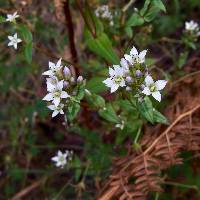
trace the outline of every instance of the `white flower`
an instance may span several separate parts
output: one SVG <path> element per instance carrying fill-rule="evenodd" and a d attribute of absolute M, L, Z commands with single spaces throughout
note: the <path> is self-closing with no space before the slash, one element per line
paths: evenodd
<path fill-rule="evenodd" d="M 8 44 L 8 46 L 13 46 L 16 50 L 17 48 L 17 44 L 21 42 L 22 40 L 19 38 L 17 38 L 17 33 L 15 33 L 14 36 L 8 36 L 8 38 L 10 41 Z"/>
<path fill-rule="evenodd" d="M 62 90 L 63 88 L 63 81 L 65 80 L 63 80 L 59 81 L 56 85 L 49 84 L 47 85 L 48 87 L 47 89 L 49 93 L 43 98 L 43 100 L 50 101 L 52 101 L 56 107 L 57 106 L 59 105 L 62 98 L 67 98 L 71 96 L 69 95 L 68 94 L 68 93 Z"/>
<path fill-rule="evenodd" d="M 60 104 L 57 106 L 53 105 L 49 105 L 48 108 L 53 111 L 52 116 L 52 118 L 59 114 L 60 112 L 60 114 L 64 114 L 63 108 L 64 106 L 64 104 Z"/>
<path fill-rule="evenodd" d="M 152 95 L 156 100 L 160 102 L 161 100 L 161 95 L 159 91 L 163 89 L 166 85 L 167 81 L 163 80 L 159 80 L 155 82 L 153 81 L 152 77 L 148 75 L 147 77 L 146 75 L 145 82 L 145 86 L 142 92 L 143 94 L 148 95 Z"/>
<path fill-rule="evenodd" d="M 49 70 L 44 72 L 43 75 L 52 76 L 53 76 L 62 69 L 63 65 L 62 67 L 61 62 L 62 58 L 60 58 L 56 64 L 52 62 L 49 62 Z"/>
<path fill-rule="evenodd" d="M 104 19 L 108 19 L 109 21 L 109 25 L 112 26 L 114 25 L 112 13 L 110 11 L 108 5 L 104 5 L 100 7 L 98 7 L 95 11 L 95 15 L 98 17 L 100 17 Z"/>
<path fill-rule="evenodd" d="M 71 160 L 73 152 L 71 151 L 66 150 L 65 153 L 62 153 L 60 150 L 56 153 L 58 154 L 50 159 L 55 162 L 56 167 L 60 167 L 62 168 L 67 164 L 68 160 Z"/>
<path fill-rule="evenodd" d="M 16 21 L 14 20 L 20 16 L 18 15 L 16 11 L 14 14 L 7 14 L 7 18 L 6 21 L 12 22 Z"/>
<path fill-rule="evenodd" d="M 138 53 L 137 49 L 133 46 L 133 47 L 130 52 L 130 55 L 126 54 L 124 56 L 127 61 L 132 65 L 136 63 L 143 63 L 145 62 L 145 58 L 147 51 L 148 50 L 143 50 L 142 52 Z"/>
<path fill-rule="evenodd" d="M 190 22 L 185 22 L 185 29 L 188 31 L 194 31 L 198 29 L 199 27 L 198 28 L 198 23 L 194 22 L 192 19 Z"/>
<path fill-rule="evenodd" d="M 119 87 L 123 87 L 127 85 L 125 85 L 124 74 L 124 69 L 118 65 L 113 65 L 113 68 L 115 69 L 109 68 L 109 72 L 110 78 L 108 78 L 102 82 L 106 85 L 106 86 L 111 88 L 111 93 L 115 92 Z"/>

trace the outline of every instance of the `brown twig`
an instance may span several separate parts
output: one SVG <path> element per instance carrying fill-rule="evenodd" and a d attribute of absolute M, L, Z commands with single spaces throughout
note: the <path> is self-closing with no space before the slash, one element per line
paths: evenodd
<path fill-rule="evenodd" d="M 11 200 L 19 200 L 23 197 L 27 195 L 32 191 L 41 185 L 46 179 L 46 177 L 44 177 L 40 179 L 29 186 L 25 188 L 21 191 L 16 194 L 15 196 L 10 199 Z"/>
<path fill-rule="evenodd" d="M 74 40 L 74 30 L 72 20 L 70 8 L 69 4 L 69 0 L 66 0 L 64 3 L 64 11 L 66 22 L 69 38 L 70 52 L 71 50 L 72 61 L 75 63 L 77 63 L 78 60 L 77 53 Z"/>

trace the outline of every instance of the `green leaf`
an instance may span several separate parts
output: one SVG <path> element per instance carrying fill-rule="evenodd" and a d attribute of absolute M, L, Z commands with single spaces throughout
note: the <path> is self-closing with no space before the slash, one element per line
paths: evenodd
<path fill-rule="evenodd" d="M 142 9 L 140 11 L 141 16 L 144 16 L 147 11 L 150 4 L 150 0 L 146 0 L 144 5 Z"/>
<path fill-rule="evenodd" d="M 103 82 L 102 81 L 106 79 L 103 77 L 95 77 L 91 78 L 88 82 L 87 80 L 86 87 L 87 89 L 93 93 L 97 93 L 104 92 L 108 89 L 107 88 Z"/>
<path fill-rule="evenodd" d="M 2 16 L 0 16 L 0 23 L 2 23 L 6 22 L 6 18 Z"/>
<path fill-rule="evenodd" d="M 113 107 L 110 103 L 108 103 L 105 108 L 100 110 L 99 113 L 100 116 L 108 121 L 115 123 L 119 123 L 120 120 L 119 120 L 118 116 L 117 116 L 115 111 Z"/>
<path fill-rule="evenodd" d="M 66 111 L 67 118 L 70 122 L 71 121 L 76 118 L 77 115 L 80 109 L 80 107 L 79 103 L 75 102 L 72 101 L 72 103 L 71 101 L 67 108 L 67 113 Z"/>
<path fill-rule="evenodd" d="M 105 106 L 105 102 L 104 98 L 98 95 L 94 94 L 91 94 L 86 96 L 86 100 L 88 101 L 89 105 L 90 105 L 98 109 L 99 108 L 104 108 Z"/>
<path fill-rule="evenodd" d="M 161 0 L 153 0 L 152 3 L 154 6 L 165 12 L 166 12 L 166 10 L 165 6 Z"/>
<path fill-rule="evenodd" d="M 153 20 L 157 15 L 158 14 L 160 9 L 158 7 L 152 6 L 154 7 L 151 7 L 147 14 L 144 16 L 144 20 L 147 22 L 149 22 Z"/>
<path fill-rule="evenodd" d="M 92 51 L 109 62 L 113 64 L 117 64 L 119 63 L 119 59 L 115 52 L 114 51 L 112 47 L 111 41 L 105 33 L 103 33 L 96 38 L 95 39 L 93 38 L 88 39 L 86 42 L 91 51 Z"/>
<path fill-rule="evenodd" d="M 154 122 L 160 123 L 168 125 L 169 123 L 167 118 L 158 111 L 154 109 L 153 108 L 153 112 Z"/>
<path fill-rule="evenodd" d="M 76 92 L 76 97 L 77 101 L 79 101 L 83 99 L 85 92 L 85 83 L 83 83 L 79 85 L 75 88 L 74 92 Z"/>
<path fill-rule="evenodd" d="M 24 53 L 26 61 L 30 64 L 32 61 L 32 42 L 29 42 L 29 43 L 25 45 L 24 49 Z"/>
<path fill-rule="evenodd" d="M 145 97 L 143 102 L 138 102 L 137 105 L 138 110 L 143 118 L 144 118 L 148 121 L 152 123 L 154 123 L 154 117 L 153 106 L 151 101 L 147 96 Z"/>
<path fill-rule="evenodd" d="M 128 37 L 132 38 L 133 34 L 132 29 L 130 26 L 126 26 L 128 27 L 125 27 L 125 32 L 127 33 Z"/>
<path fill-rule="evenodd" d="M 28 43 L 32 42 L 32 38 L 33 40 L 32 35 L 32 34 L 29 29 L 26 25 L 22 25 L 18 26 L 18 28 L 24 40 Z"/>
<path fill-rule="evenodd" d="M 181 53 L 177 63 L 179 69 L 181 69 L 184 65 L 185 64 L 188 57 L 188 51 L 184 51 L 186 52 Z"/>
<path fill-rule="evenodd" d="M 143 24 L 144 23 L 144 19 L 137 13 L 132 14 L 131 16 L 126 23 L 127 28 L 128 27 L 133 26 L 139 26 Z"/>

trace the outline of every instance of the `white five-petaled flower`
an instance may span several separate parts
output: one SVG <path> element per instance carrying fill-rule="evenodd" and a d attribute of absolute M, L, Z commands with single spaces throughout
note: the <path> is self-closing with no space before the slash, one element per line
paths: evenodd
<path fill-rule="evenodd" d="M 115 92 L 119 87 L 123 87 L 127 85 L 125 85 L 124 74 L 124 69 L 118 65 L 113 65 L 113 68 L 115 69 L 109 68 L 109 72 L 110 78 L 108 78 L 102 82 L 106 85 L 106 86 L 111 88 L 111 93 Z"/>
<path fill-rule="evenodd" d="M 16 12 L 12 14 L 7 14 L 7 16 L 6 21 L 12 22 L 16 21 L 14 20 L 20 16 L 16 13 L 18 12 Z"/>
<path fill-rule="evenodd" d="M 64 106 L 65 105 L 61 103 L 57 106 L 53 105 L 49 105 L 48 108 L 53 111 L 52 116 L 52 118 L 59 114 L 60 112 L 60 114 L 64 114 L 63 108 Z"/>
<path fill-rule="evenodd" d="M 62 98 L 66 98 L 70 97 L 67 92 L 62 90 L 63 88 L 63 84 L 64 80 L 62 80 L 58 82 L 56 83 L 58 84 L 54 85 L 50 83 L 49 82 L 47 86 L 47 90 L 49 93 L 42 99 L 48 101 L 52 101 L 56 107 L 57 106 L 59 105 Z"/>
<path fill-rule="evenodd" d="M 70 151 L 66 150 L 65 153 L 62 153 L 60 150 L 56 153 L 58 154 L 50 159 L 55 162 L 56 167 L 60 167 L 62 168 L 67 164 L 68 160 L 71 160 L 72 152 L 73 151 Z"/>
<path fill-rule="evenodd" d="M 9 41 L 10 40 L 8 44 L 8 46 L 13 46 L 16 50 L 17 48 L 17 44 L 21 42 L 22 40 L 19 38 L 17 38 L 17 33 L 15 33 L 14 36 L 8 36 Z"/>
<path fill-rule="evenodd" d="M 185 29 L 188 31 L 193 31 L 198 29 L 198 23 L 194 22 L 192 19 L 190 22 L 185 22 Z"/>
<path fill-rule="evenodd" d="M 49 62 L 49 70 L 44 72 L 43 75 L 52 76 L 54 76 L 57 72 L 61 70 L 63 66 L 62 67 L 61 62 L 62 58 L 60 58 L 57 62 L 56 64 L 52 62 Z"/>
<path fill-rule="evenodd" d="M 145 82 L 145 86 L 142 92 L 143 94 L 148 95 L 152 95 L 156 100 L 160 102 L 161 101 L 161 97 L 160 90 L 161 90 L 166 86 L 167 82 L 166 80 L 159 80 L 155 82 L 153 81 L 152 77 L 148 75 L 147 77 L 146 75 Z"/>
<path fill-rule="evenodd" d="M 127 61 L 132 65 L 134 65 L 136 63 L 143 63 L 145 62 L 145 58 L 147 51 L 148 50 L 143 50 L 142 52 L 138 53 L 137 49 L 133 46 L 133 47 L 130 52 L 130 55 L 126 54 L 124 56 Z"/>

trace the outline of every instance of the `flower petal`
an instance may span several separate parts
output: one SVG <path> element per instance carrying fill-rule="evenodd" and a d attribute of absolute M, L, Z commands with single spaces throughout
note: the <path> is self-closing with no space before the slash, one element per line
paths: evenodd
<path fill-rule="evenodd" d="M 133 46 L 133 47 L 130 52 L 130 55 L 134 56 L 138 55 L 138 53 L 137 49 Z"/>
<path fill-rule="evenodd" d="M 110 78 L 108 78 L 102 82 L 108 87 L 112 87 L 112 86 L 114 83 L 114 81 Z"/>
<path fill-rule="evenodd" d="M 64 91 L 62 91 L 60 97 L 63 98 L 67 98 L 71 96 L 69 95 L 68 94 L 68 93 Z"/>
<path fill-rule="evenodd" d="M 48 93 L 43 99 L 43 100 L 48 101 L 54 100 L 53 99 L 53 94 L 52 93 Z"/>
<path fill-rule="evenodd" d="M 53 76 L 54 74 L 55 73 L 51 70 L 49 70 L 44 72 L 43 71 L 42 75 Z"/>
<path fill-rule="evenodd" d="M 144 63 L 145 62 L 145 58 L 147 51 L 148 50 L 143 50 L 142 53 L 141 51 L 139 55 L 140 63 Z"/>
<path fill-rule="evenodd" d="M 59 114 L 59 111 L 58 110 L 54 110 L 54 112 L 52 114 L 52 118 Z"/>
<path fill-rule="evenodd" d="M 59 160 L 58 156 L 54 156 L 56 157 L 52 157 L 51 160 L 57 162 Z"/>
<path fill-rule="evenodd" d="M 148 75 L 148 76 L 145 77 L 145 82 L 147 86 L 148 86 L 154 83 L 153 78 L 152 77 Z"/>
<path fill-rule="evenodd" d="M 159 91 L 155 91 L 157 92 L 153 92 L 152 95 L 156 100 L 160 102 L 161 100 L 161 95 Z"/>
<path fill-rule="evenodd" d="M 60 102 L 60 98 L 58 97 L 54 97 L 52 102 L 54 103 L 56 107 L 58 106 Z"/>
<path fill-rule="evenodd" d="M 58 82 L 56 86 L 56 87 L 58 90 L 62 90 L 63 88 L 63 84 L 64 80 L 62 80 Z"/>
<path fill-rule="evenodd" d="M 123 68 L 128 69 L 128 65 L 129 66 L 126 59 L 122 58 L 120 62 L 120 64 Z"/>
<path fill-rule="evenodd" d="M 126 86 L 124 79 L 120 82 L 119 86 L 120 85 L 122 87 Z"/>
<path fill-rule="evenodd" d="M 155 82 L 155 87 L 156 85 L 157 90 L 161 90 L 166 86 L 167 82 L 166 80 L 159 80 Z"/>
<path fill-rule="evenodd" d="M 46 106 L 51 110 L 55 110 L 56 108 L 56 106 L 54 105 L 48 105 L 50 106 Z"/>
<path fill-rule="evenodd" d="M 127 61 L 131 64 L 133 64 L 134 63 L 133 58 L 129 55 L 125 54 L 124 56 Z"/>
<path fill-rule="evenodd" d="M 49 67 L 50 69 L 54 69 L 55 68 L 55 64 L 54 63 L 49 61 Z"/>
<path fill-rule="evenodd" d="M 112 78 L 115 74 L 115 72 L 110 66 L 109 68 L 109 74 Z"/>
<path fill-rule="evenodd" d="M 59 68 L 61 66 L 61 62 L 62 58 L 60 58 L 56 64 L 56 66 L 54 67 Z"/>
<path fill-rule="evenodd" d="M 150 95 L 151 93 L 148 87 L 145 87 L 142 92 L 142 93 L 146 95 Z"/>
<path fill-rule="evenodd" d="M 111 88 L 111 93 L 115 92 L 119 87 L 119 85 L 115 84 L 113 84 Z"/>

